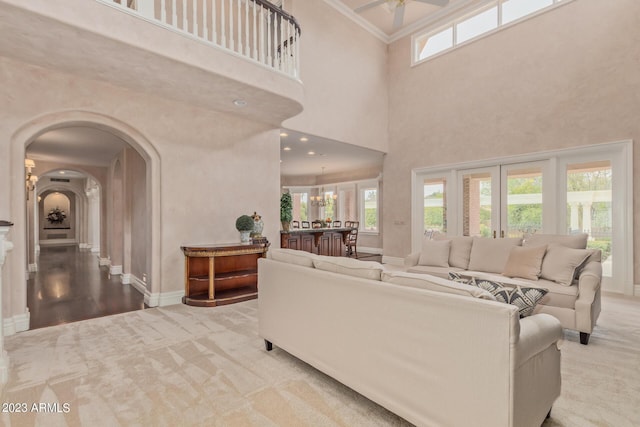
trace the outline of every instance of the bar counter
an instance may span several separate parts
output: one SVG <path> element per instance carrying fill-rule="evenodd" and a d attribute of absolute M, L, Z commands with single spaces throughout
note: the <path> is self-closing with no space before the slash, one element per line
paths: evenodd
<path fill-rule="evenodd" d="M 346 252 L 346 239 L 353 229 L 350 227 L 337 227 L 335 228 L 317 228 L 291 229 L 288 231 L 281 230 L 281 248 L 285 248 L 305 251 L 322 255 L 335 256 L 345 256 Z"/>

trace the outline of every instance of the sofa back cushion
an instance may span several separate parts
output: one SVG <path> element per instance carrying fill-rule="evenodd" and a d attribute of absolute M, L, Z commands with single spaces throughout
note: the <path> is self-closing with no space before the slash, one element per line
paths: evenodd
<path fill-rule="evenodd" d="M 510 277 L 518 277 L 531 280 L 538 280 L 541 274 L 541 266 L 546 252 L 547 246 L 522 247 L 518 246 L 512 248 L 503 272 L 503 275 Z"/>
<path fill-rule="evenodd" d="M 314 268 L 313 260 L 317 258 L 318 255 L 311 253 L 303 251 L 290 249 L 272 248 L 267 253 L 267 257 L 274 260 L 292 264 L 304 266 Z"/>
<path fill-rule="evenodd" d="M 503 272 L 512 248 L 521 245 L 522 239 L 518 238 L 503 238 L 497 239 L 478 237 L 473 237 L 473 241 L 468 269 L 474 271 L 479 271 L 495 273 L 501 273 Z"/>
<path fill-rule="evenodd" d="M 577 269 L 593 254 L 593 250 L 583 249 L 576 249 L 570 248 L 557 244 L 550 244 L 547 249 L 547 253 L 543 261 L 542 266 L 541 277 L 545 279 L 554 281 L 565 286 L 571 286 L 575 277 Z"/>
<path fill-rule="evenodd" d="M 588 233 L 581 233 L 579 234 L 567 235 L 545 234 L 534 234 L 524 239 L 522 246 L 541 246 L 553 244 L 557 244 L 574 249 L 585 249 L 587 245 Z"/>
<path fill-rule="evenodd" d="M 397 271 L 385 271 L 382 275 L 382 281 L 404 286 L 412 287 L 422 289 L 483 299 L 492 300 L 497 300 L 491 293 L 477 287 L 444 279 L 438 277 L 421 274 L 408 273 Z"/>
<path fill-rule="evenodd" d="M 448 238 L 443 235 L 438 234 L 434 236 L 434 240 L 451 240 L 451 245 L 449 255 L 449 266 L 468 270 L 473 240 L 473 237 L 469 236 L 463 236 Z"/>
<path fill-rule="evenodd" d="M 419 257 L 418 265 L 440 267 L 449 267 L 449 255 L 451 244 L 451 240 L 435 240 L 423 239 L 422 250 Z"/>
<path fill-rule="evenodd" d="M 372 261 L 362 261 L 355 259 L 341 257 L 319 256 L 314 257 L 313 263 L 316 269 L 334 272 L 351 276 L 374 280 L 381 281 L 381 274 L 384 269 L 383 265 L 380 263 Z"/>

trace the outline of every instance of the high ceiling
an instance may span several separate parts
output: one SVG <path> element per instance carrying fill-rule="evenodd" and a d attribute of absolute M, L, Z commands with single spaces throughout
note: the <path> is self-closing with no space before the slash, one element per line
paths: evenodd
<path fill-rule="evenodd" d="M 410 33 L 437 21 L 472 4 L 480 3 L 484 0 L 404 0 L 404 11 L 397 17 L 396 8 L 401 0 L 327 0 L 331 4 L 343 13 L 385 41 L 393 41 Z"/>

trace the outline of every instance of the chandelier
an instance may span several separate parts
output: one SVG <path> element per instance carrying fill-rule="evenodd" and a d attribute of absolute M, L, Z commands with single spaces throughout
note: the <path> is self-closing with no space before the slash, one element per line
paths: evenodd
<path fill-rule="evenodd" d="M 331 197 L 325 195 L 324 185 L 322 186 L 318 195 L 310 197 L 312 206 L 324 207 L 333 203 L 337 198 L 337 194 L 334 193 Z M 322 167 L 322 175 L 324 175 L 324 171 L 325 167 Z"/>
<path fill-rule="evenodd" d="M 35 189 L 35 186 L 38 180 L 37 176 L 32 174 L 32 169 L 35 168 L 35 162 L 30 159 L 25 159 L 25 173 L 26 189 L 26 193 L 27 201 L 29 198 L 29 193 Z"/>

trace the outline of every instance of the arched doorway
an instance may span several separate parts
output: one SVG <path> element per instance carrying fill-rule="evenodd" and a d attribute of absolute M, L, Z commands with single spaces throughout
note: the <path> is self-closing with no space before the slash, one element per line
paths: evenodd
<path fill-rule="evenodd" d="M 159 226 L 159 156 L 149 142 L 134 129 L 123 123 L 106 116 L 83 112 L 66 112 L 38 119 L 19 130 L 12 139 L 12 159 L 14 163 L 21 153 L 23 160 L 18 160 L 22 166 L 25 156 L 31 156 L 36 163 L 35 172 L 45 173 L 75 169 L 86 174 L 84 189 L 77 197 L 76 212 L 78 219 L 76 243 L 79 249 L 91 249 L 101 265 L 109 265 L 108 273 L 118 275 L 121 282 L 127 284 L 131 283 L 143 295 L 146 303 L 159 284 L 158 244 Z M 25 217 L 24 239 L 21 243 L 25 246 L 27 258 L 25 262 L 31 270 L 30 254 L 32 244 L 34 256 L 37 250 L 37 232 L 32 225 L 36 220 L 30 216 L 37 212 L 36 207 L 29 213 L 29 204 L 25 203 L 26 211 L 15 215 Z M 86 146 L 91 146 L 87 139 L 92 133 L 99 138 L 107 137 L 119 141 L 120 146 L 109 157 L 104 144 L 94 144 L 94 157 Z M 11 289 L 11 308 L 14 313 L 22 310 L 28 314 L 25 289 Z M 69 136 L 70 131 L 74 131 L 86 140 L 82 141 L 65 138 L 57 142 L 50 139 L 64 135 Z M 36 194 L 51 184 L 41 181 L 36 184 Z M 69 148 L 79 143 L 83 144 L 83 150 Z M 17 192 L 18 181 L 12 183 Z M 78 159 L 79 150 L 81 156 L 88 156 L 84 159 Z M 92 215 L 97 209 L 100 215 Z M 26 283 L 19 280 L 13 283 Z M 125 248 L 125 241 L 130 245 Z"/>

